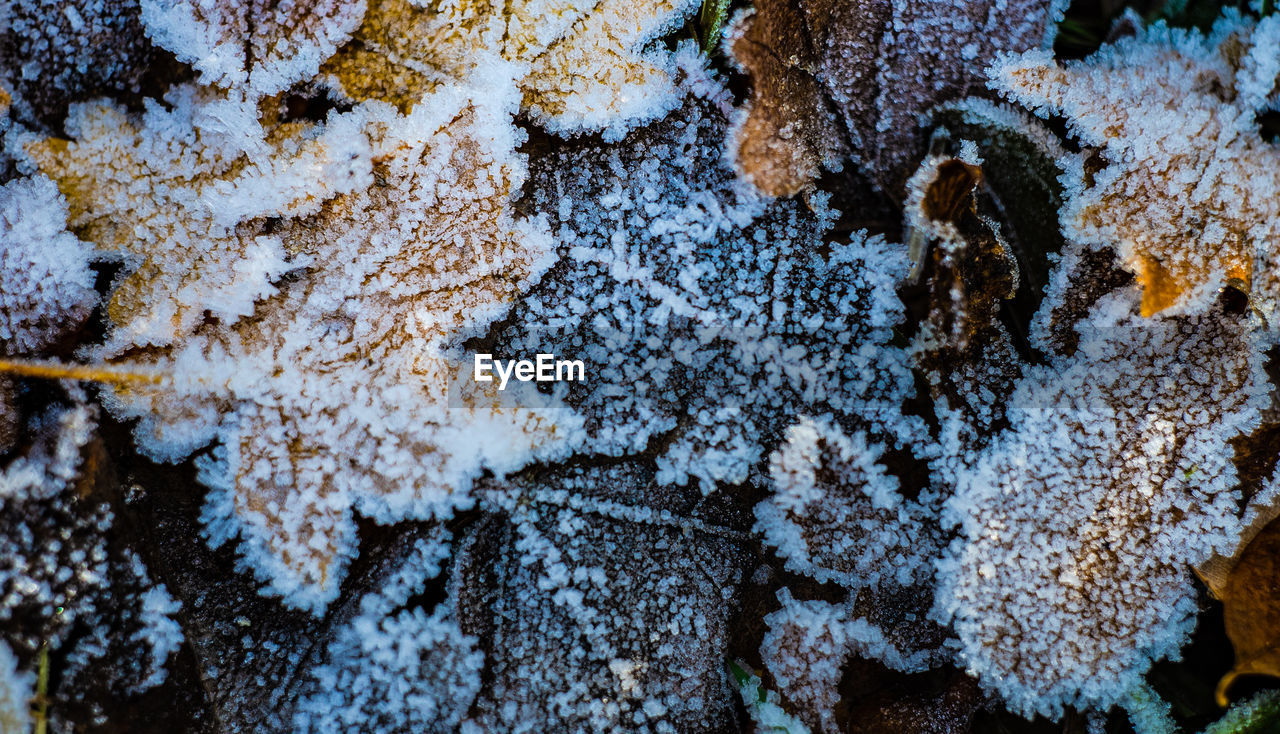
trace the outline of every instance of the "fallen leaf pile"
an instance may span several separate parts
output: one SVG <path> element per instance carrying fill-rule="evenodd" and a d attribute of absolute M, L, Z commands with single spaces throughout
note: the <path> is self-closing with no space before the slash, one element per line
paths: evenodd
<path fill-rule="evenodd" d="M 1208 30 L 1173 28 L 1127 10 L 1089 57 L 1064 58 L 1087 44 L 1078 6 L 1059 0 L 514 1 L 19 0 L 0 10 L 0 730 L 19 732 L 850 732 L 866 734 L 1269 732 L 1280 708 L 1268 691 L 1219 714 L 1240 683 L 1280 679 L 1277 337 L 1275 108 L 1280 67 L 1280 15 L 1226 8 Z M 482 380 L 476 365 L 548 357 L 573 367 L 570 378 Z"/>

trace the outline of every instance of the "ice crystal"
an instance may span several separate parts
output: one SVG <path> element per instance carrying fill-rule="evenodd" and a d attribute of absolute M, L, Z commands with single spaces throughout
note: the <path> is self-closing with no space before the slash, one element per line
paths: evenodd
<path fill-rule="evenodd" d="M 534 161 L 529 204 L 548 213 L 563 257 L 513 311 L 512 326 L 498 337 L 499 348 L 516 353 L 573 353 L 587 360 L 590 384 L 569 387 L 566 400 L 586 415 L 590 450 L 611 455 L 638 452 L 657 439 L 670 438 L 659 457 L 662 482 L 698 480 L 707 492 L 718 482 L 743 482 L 801 407 L 834 412 L 899 446 L 923 426 L 901 415 L 901 402 L 913 391 L 905 351 L 887 346 L 902 310 L 893 288 L 906 271 L 903 248 L 859 230 L 846 241 L 824 242 L 833 213 L 819 196 L 809 202 L 765 200 L 739 183 L 722 162 L 719 147 L 726 127 L 724 91 L 688 57 L 683 67 L 684 102 L 671 116 L 610 146 L 588 141 Z"/>
<path fill-rule="evenodd" d="M 104 99 L 74 106 L 65 126 L 72 139 L 29 140 L 25 148 L 42 170 L 57 181 L 70 204 L 69 226 L 102 252 L 123 255 L 125 271 L 114 285 L 107 312 L 114 328 L 104 352 L 178 342 L 207 317 L 229 322 L 251 314 L 256 301 L 275 292 L 274 282 L 293 266 L 290 255 L 305 255 L 305 246 L 272 233 L 272 218 L 313 216 L 332 198 L 372 183 L 369 143 L 356 117 L 336 117 L 326 126 L 260 121 L 254 104 L 184 84 L 169 91 L 163 104 L 150 100 L 140 116 Z"/>
<path fill-rule="evenodd" d="M 528 279 L 546 267 L 550 241 L 539 220 L 516 218 L 509 201 L 526 174 L 509 98 L 452 85 L 404 116 L 383 103 L 368 103 L 319 124 L 284 123 L 268 133 L 244 106 L 208 92 L 183 87 L 171 95 L 172 111 L 152 106 L 139 124 L 109 105 L 81 110 L 84 147 L 37 143 L 34 154 L 58 173 L 87 219 L 78 220 L 96 242 L 128 242 L 148 259 L 115 289 L 142 311 L 118 310 L 111 317 L 132 339 L 117 336 L 107 347 L 108 355 L 122 344 L 173 344 L 129 354 L 130 369 L 168 375 L 162 386 L 121 388 L 111 402 L 118 415 L 142 417 L 136 432 L 143 450 L 158 458 L 177 459 L 216 439 L 214 455 L 201 461 L 202 480 L 212 488 L 206 515 L 215 543 L 240 533 L 247 561 L 269 587 L 297 606 L 319 611 L 335 594 L 356 542 L 352 507 L 382 522 L 444 514 L 467 502 L 464 486 L 484 465 L 501 471 L 526 462 L 535 447 L 572 432 L 573 425 L 555 427 L 559 414 L 511 410 L 478 395 L 452 402 L 446 390 L 454 367 L 445 347 L 457 330 L 498 317 Z M 138 165 L 179 180 L 140 189 L 131 185 Z M 106 170 L 95 179 L 74 166 L 82 157 Z M 190 185 L 190 165 L 220 173 Z M 133 144 L 158 147 L 157 155 L 133 154 Z M 116 135 L 106 121 L 124 124 L 125 135 Z M 100 213 L 114 209 L 121 214 L 104 221 Z"/>
<path fill-rule="evenodd" d="M 638 4 L 625 0 L 501 3 L 490 0 L 435 4 L 411 0 L 370 0 L 365 20 L 350 43 L 321 70 L 346 95 L 355 99 L 384 99 L 407 109 L 442 83 L 467 76 L 492 53 L 517 64 L 521 70 L 517 80 L 522 96 L 522 107 L 535 121 L 554 131 L 573 132 L 585 129 L 604 129 L 616 134 L 635 124 L 657 118 L 675 103 L 671 63 L 662 52 L 644 50 L 650 41 L 679 25 L 699 4 L 691 0 L 663 0 Z"/>
<path fill-rule="evenodd" d="M 490 664 L 472 721 L 482 731 L 599 731 L 647 729 L 660 732 L 717 731 L 733 721 L 724 665 L 736 588 L 744 569 L 744 533 L 716 524 L 701 511 L 697 490 L 658 487 L 651 467 L 630 461 L 609 466 L 556 469 L 487 486 L 480 505 L 494 514 L 473 529 L 460 552 L 450 579 L 466 632 L 478 636 Z"/>
<path fill-rule="evenodd" d="M 455 731 L 480 689 L 484 655 L 477 649 L 475 639 L 462 633 L 450 604 L 440 604 L 431 614 L 419 607 L 403 608 L 431 577 L 437 575 L 448 546 L 437 539 L 418 540 L 400 568 L 379 589 L 362 598 L 357 616 L 337 632 L 327 651 L 326 661 L 311 671 L 311 690 L 294 712 L 294 731 L 301 733 L 367 731 L 371 726 L 382 732 Z"/>
<path fill-rule="evenodd" d="M 928 313 L 912 341 L 913 359 L 929 382 L 933 411 L 939 422 L 937 445 L 929 447 L 938 490 L 955 486 L 955 477 L 987 443 L 1003 421 L 1008 396 L 1021 373 L 1021 363 L 1000 313 L 1007 301 L 1016 294 L 1021 280 L 1020 266 L 994 215 L 1004 209 L 992 200 L 986 185 L 981 151 L 973 141 L 949 141 L 956 155 L 935 154 L 928 156 L 908 182 L 904 216 L 914 275 L 927 277 Z M 947 142 L 940 130 L 933 136 L 935 146 Z"/>
<path fill-rule="evenodd" d="M 905 654 L 876 625 L 855 616 L 849 606 L 819 601 L 798 601 L 784 588 L 778 594 L 782 607 L 764 618 L 768 628 L 761 646 L 762 661 L 789 705 L 789 710 L 817 732 L 839 732 L 835 711 L 840 698 L 837 688 L 842 676 L 844 664 L 853 655 L 883 661 L 889 668 L 909 672 L 925 670 L 935 664 L 930 650 L 920 650 Z"/>
<path fill-rule="evenodd" d="M 805 419 L 787 431 L 785 443 L 772 455 L 770 468 L 775 492 L 756 508 L 757 529 L 786 561 L 787 568 L 823 582 L 832 581 L 852 591 L 865 587 L 908 586 L 928 580 L 932 576 L 931 559 L 942 546 L 928 496 L 908 501 L 900 494 L 898 480 L 877 463 L 884 448 L 868 442 L 863 432 L 847 436 L 829 421 Z"/>
<path fill-rule="evenodd" d="M 724 37 L 730 54 L 752 78 L 753 93 L 734 131 L 731 146 L 738 170 L 765 193 L 788 196 L 809 186 L 822 167 L 838 171 L 849 156 L 896 198 L 920 153 L 917 133 L 918 117 L 936 103 L 957 99 L 982 87 L 984 66 L 1000 52 L 1041 48 L 1051 39 L 1053 25 L 1066 6 L 1061 0 L 1018 0 L 1014 2 L 933 2 L 916 0 L 804 1 L 797 5 L 777 0 L 766 0 L 739 14 Z"/>
<path fill-rule="evenodd" d="M 1270 320 L 1274 319 L 1279 278 L 1270 245 L 1278 235 L 1277 192 L 1280 188 L 1280 167 L 1274 147 L 1261 137 L 1255 115 L 1273 107 L 1274 59 L 1280 48 L 1280 16 L 1249 22 L 1233 11 L 1218 21 L 1209 35 L 1155 24 L 1102 49 L 1090 58 L 1059 65 L 1044 51 L 1005 58 L 993 68 L 992 86 L 1042 116 L 1060 115 L 1102 168 L 1077 175 L 1061 217 L 1069 237 L 1083 243 L 1114 246 L 1143 288 L 1142 313 L 1149 315 L 1176 306 L 1202 308 L 1223 284 L 1234 283 L 1248 292 Z"/>
<path fill-rule="evenodd" d="M 1232 546 L 1240 529 L 1230 438 L 1253 429 L 1267 398 L 1261 356 L 1248 320 L 1217 311 L 1198 317 L 1141 318 L 1134 289 L 1122 288 L 1100 299 L 1080 325 L 1077 350 L 1028 371 L 1009 402 L 1010 429 L 997 437 L 965 475 L 945 511 L 962 532 L 939 567 L 938 610 L 955 624 L 965 664 L 1019 712 L 1060 716 L 1065 705 L 1107 708 L 1135 692 L 1152 660 L 1176 654 L 1194 621 L 1195 599 L 1187 567 Z"/>
<path fill-rule="evenodd" d="M 66 231 L 67 204 L 53 183 L 44 177 L 13 180 L 0 187 L 0 296 L 0 355 L 34 354 L 75 328 L 88 314 L 98 297 L 94 287 L 94 275 L 89 266 L 90 248 Z"/>
<path fill-rule="evenodd" d="M 89 266 L 89 247 L 66 231 L 67 206 L 56 187 L 45 177 L 15 180 L 0 186 L 0 285 L 0 357 L 36 354 L 57 342 L 79 327 L 98 298 L 94 285 L 94 275 Z M 13 381 L 0 375 L 0 454 L 9 449 L 18 437 L 20 420 Z"/>
<path fill-rule="evenodd" d="M 262 0 L 234 0 L 230 2 L 210 2 L 206 0 L 141 0 L 141 19 L 153 41 L 202 73 L 202 81 L 223 86 L 238 86 L 259 94 L 273 94 L 289 87 L 292 83 L 311 78 L 361 23 L 365 10 L 365 0 L 324 0 L 320 2 L 273 3 Z"/>
<path fill-rule="evenodd" d="M 33 694 L 35 675 L 19 670 L 19 662 L 7 645 L 0 641 L 0 731 L 11 732 L 27 732 L 31 727 L 29 707 Z"/>
<path fill-rule="evenodd" d="M 14 117 L 28 124 L 59 125 L 70 102 L 104 94 L 136 95 L 144 89 L 146 75 L 166 65 L 143 33 L 137 0 L 10 0 L 0 12 L 0 85 L 14 96 Z"/>
<path fill-rule="evenodd" d="M 777 593 L 783 607 L 764 618 L 769 628 L 760 649 L 764 664 L 791 710 L 817 731 L 836 731 L 835 710 L 842 667 L 852 655 L 877 660 L 891 668 L 911 672 L 926 670 L 944 658 L 940 632 L 926 617 L 934 560 L 941 551 L 942 539 L 937 527 L 937 498 L 927 491 L 911 501 L 901 495 L 898 481 L 879 464 L 883 448 L 869 443 L 862 432 L 847 435 L 829 419 L 805 419 L 788 430 L 784 444 L 771 457 L 772 496 L 755 507 L 757 533 L 783 558 L 788 569 L 841 587 L 848 596 L 840 603 L 795 600 L 786 587 Z"/>
<path fill-rule="evenodd" d="M 34 442 L 0 472 L 0 614 L 5 639 L 20 654 L 31 661 L 42 644 L 63 655 L 55 707 L 86 706 L 95 711 L 114 697 L 142 692 L 164 681 L 166 661 L 183 637 L 170 615 L 177 609 L 162 585 L 153 585 L 139 559 L 130 550 L 115 551 L 108 540 L 113 517 L 106 503 L 91 499 L 96 478 L 81 457 L 93 435 L 95 409 L 85 404 L 83 393 L 72 390 L 70 406 L 54 406 L 25 427 Z"/>

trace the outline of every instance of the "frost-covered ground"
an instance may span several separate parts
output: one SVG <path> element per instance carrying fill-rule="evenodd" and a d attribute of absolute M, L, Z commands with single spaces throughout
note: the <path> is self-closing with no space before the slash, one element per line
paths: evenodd
<path fill-rule="evenodd" d="M 1235 678 L 1274 673 L 1280 630 L 1252 624 L 1262 654 L 1224 633 L 1222 605 L 1246 579 L 1241 553 L 1280 510 L 1280 412 L 1274 382 L 1280 300 L 1280 154 L 1273 137 L 1280 96 L 1280 19 L 1267 3 L 1079 4 L 1058 0 L 726 0 L 439 2 L 421 0 L 13 0 L 0 14 L 0 732 L 832 732 L 960 734 L 1200 731 L 1222 715 L 1211 696 L 1245 701 L 1206 731 L 1279 731 L 1280 700 Z M 516 361 L 544 354 L 582 362 L 584 380 L 537 383 L 474 380 L 476 355 Z"/>

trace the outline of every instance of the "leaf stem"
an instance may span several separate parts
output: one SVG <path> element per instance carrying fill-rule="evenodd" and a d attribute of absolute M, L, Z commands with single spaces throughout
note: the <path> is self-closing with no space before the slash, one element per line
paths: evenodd
<path fill-rule="evenodd" d="M 85 380 L 103 383 L 118 384 L 147 383 L 152 384 L 161 383 L 164 378 L 162 374 L 130 371 L 107 365 L 82 365 L 46 362 L 0 359 L 0 374 L 7 374 L 19 377 L 30 377 L 46 379 L 62 379 Z"/>

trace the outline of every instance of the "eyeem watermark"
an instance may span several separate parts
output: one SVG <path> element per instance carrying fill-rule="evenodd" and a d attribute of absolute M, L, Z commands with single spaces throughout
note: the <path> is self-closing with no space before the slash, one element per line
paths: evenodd
<path fill-rule="evenodd" d="M 521 382 L 549 382 L 584 381 L 586 373 L 585 364 L 582 360 L 562 360 L 549 353 L 538 353 L 534 360 L 523 359 L 511 360 L 494 359 L 491 353 L 476 353 L 474 357 L 473 380 L 477 382 L 493 382 L 496 374 L 499 381 L 498 391 L 505 391 L 509 381 L 512 377 Z"/>

